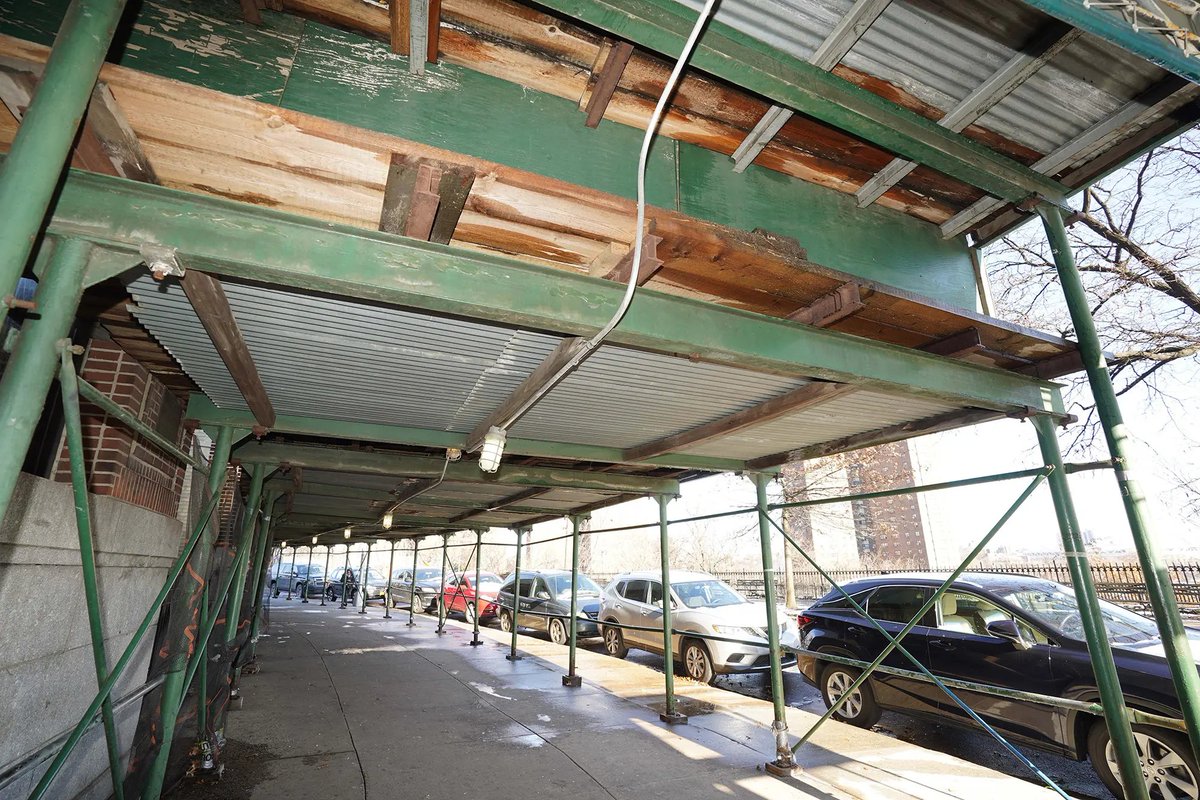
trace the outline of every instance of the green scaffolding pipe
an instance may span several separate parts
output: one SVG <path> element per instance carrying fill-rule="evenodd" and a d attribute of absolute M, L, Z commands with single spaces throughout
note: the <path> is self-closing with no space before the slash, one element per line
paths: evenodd
<path fill-rule="evenodd" d="M 479 602 L 481 571 L 481 560 L 482 532 L 476 531 L 477 536 L 475 552 L 475 575 L 473 591 L 473 606 L 474 612 L 472 616 L 473 631 L 472 646 L 479 646 L 483 643 L 479 636 L 480 624 L 480 615 Z"/>
<path fill-rule="evenodd" d="M 133 414 L 127 411 L 85 380 L 78 378 L 79 394 L 88 401 L 98 406 L 107 414 L 115 418 L 168 454 L 206 476 L 210 473 L 208 467 L 202 460 L 189 454 L 164 437 Z"/>
<path fill-rule="evenodd" d="M 1047 464 L 1056 468 L 1049 477 L 1052 498 L 1074 591 L 1079 605 L 1079 612 L 1111 740 L 1118 757 L 1120 778 L 1127 800 L 1149 800 L 1148 789 L 1142 779 L 1142 767 L 1126 712 L 1125 702 L 1087 557 L 1066 475 L 1057 469 L 1062 462 L 1052 420 L 1038 416 L 1033 418 L 1043 456 Z"/>
<path fill-rule="evenodd" d="M 772 727 L 775 739 L 776 755 L 771 764 L 776 770 L 788 770 L 796 766 L 789 745 L 785 695 L 780 648 L 780 634 L 774 576 L 773 555 L 767 489 L 772 476 L 757 473 L 753 476 L 756 492 L 761 558 L 764 582 L 770 664 L 770 677 L 774 717 Z"/>
<path fill-rule="evenodd" d="M 243 545 L 246 550 L 246 560 L 249 561 L 249 553 L 254 550 L 254 536 L 258 528 L 259 505 L 261 499 L 264 480 L 267 470 L 265 465 L 255 464 L 250 467 L 251 484 L 247 498 L 243 523 L 242 537 L 244 544 L 239 546 L 239 556 Z M 241 616 L 242 605 L 247 577 L 247 568 L 237 569 L 227 604 L 224 642 L 228 647 L 236 640 Z"/>
<path fill-rule="evenodd" d="M 270 491 L 263 506 L 263 512 L 259 527 L 254 570 L 255 589 L 252 602 L 250 639 L 252 651 L 251 659 L 256 656 L 256 645 L 260 632 L 260 621 L 263 596 L 266 586 L 266 553 L 270 544 L 272 533 L 272 523 L 274 506 L 282 494 Z M 328 550 L 325 575 L 328 576 Z"/>
<path fill-rule="evenodd" d="M 207 583 L 218 525 L 207 525 L 211 512 L 205 519 L 198 545 L 194 549 L 188 565 L 193 581 L 199 583 L 199 607 L 195 606 L 192 593 L 180 592 L 178 619 L 173 609 L 170 622 L 172 641 L 168 642 L 169 657 L 160 702 L 161 742 L 149 769 L 142 796 L 143 800 L 158 800 L 162 792 L 181 705 L 186 687 L 184 676 L 188 655 L 195 642 L 188 637 L 189 630 L 194 630 L 197 621 L 204 622 L 208 603 Z M 208 481 L 209 503 L 215 510 L 220 501 L 221 490 L 225 482 L 232 443 L 233 430 L 225 425 L 218 429 Z M 202 692 L 198 700 L 197 718 L 206 725 L 205 705 L 206 698 Z"/>
<path fill-rule="evenodd" d="M 1114 471 L 1143 573 L 1148 595 L 1158 627 L 1194 755 L 1200 760 L 1200 679 L 1167 568 L 1150 533 L 1144 492 L 1134 477 L 1127 431 L 1090 310 L 1090 305 L 1077 268 L 1060 211 L 1057 207 L 1039 206 L 1039 212 L 1042 216 L 1066 302 L 1076 333 L 1079 348 L 1107 444 L 1115 465 Z"/>
<path fill-rule="evenodd" d="M 0 448 L 0 523 L 4 519 L 47 395 L 59 364 L 58 341 L 67 336 L 75 316 L 82 293 L 83 276 L 91 253 L 91 245 L 76 239 L 54 240 L 49 263 L 36 293 L 37 313 L 24 319 L 13 353 L 0 378 L 0 428 L 3 444 Z M 41 247 L 51 246 L 51 240 L 46 240 Z M 8 246 L 0 237 L 0 247 Z"/>
<path fill-rule="evenodd" d="M 108 665 L 98 587 L 87 483 L 78 387 L 69 340 L 62 340 L 60 382 L 64 416 L 64 423 L 70 466 L 83 581 L 97 684 L 102 687 L 108 673 Z M 120 741 L 117 733 L 111 696 L 102 702 L 101 713 L 106 742 L 114 799 L 123 800 L 124 796 Z"/>
<path fill-rule="evenodd" d="M 30 795 L 28 800 L 41 800 L 84 733 L 136 653 L 145 634 L 157 619 L 162 606 L 198 545 L 219 500 L 219 494 L 210 498 L 183 550 L 168 572 L 167 578 L 116 664 L 110 672 L 91 703 Z"/>
<path fill-rule="evenodd" d="M 415 627 L 416 572 L 418 568 L 420 547 L 419 549 L 420 538 L 413 539 L 413 559 L 412 570 L 410 578 L 410 587 L 409 619 L 405 626 L 409 627 Z"/>
<path fill-rule="evenodd" d="M 12 295 L 31 254 L 69 156 L 101 67 L 125 5 L 124 0 L 74 0 L 68 7 L 36 90 L 19 126 L 0 172 L 0 298 Z M 0 301 L 0 324 L 2 328 L 8 309 L 7 304 Z M 39 297 L 38 312 L 45 310 Z"/>
<path fill-rule="evenodd" d="M 438 612 L 438 621 L 436 632 L 440 634 L 443 631 L 446 619 L 448 615 L 445 608 L 445 598 L 444 589 L 448 560 L 448 536 L 443 534 L 441 582 L 443 589 L 441 594 L 438 598 L 437 608 Z"/>
<path fill-rule="evenodd" d="M 516 661 L 522 658 L 518 653 L 517 649 L 519 622 L 519 607 L 521 572 L 521 558 L 522 536 L 530 530 L 526 528 L 515 528 L 516 540 L 513 580 L 513 597 L 511 609 L 511 630 L 510 653 L 505 657 L 511 661 Z"/>
<path fill-rule="evenodd" d="M 582 524 L 589 517 L 577 515 L 571 517 L 572 531 L 571 593 L 570 614 L 568 674 L 561 679 L 564 686 L 575 687 L 581 687 L 581 680 L 577 673 L 577 644 L 578 604 L 577 585 L 579 572 L 580 552 L 580 536 Z"/>
<path fill-rule="evenodd" d="M 662 721 L 674 724 L 686 722 L 688 717 L 678 712 L 674 688 L 674 662 L 672 634 L 670 570 L 668 506 L 671 499 L 668 495 L 660 495 L 656 498 L 659 505 L 659 522 L 662 599 L 664 682 L 665 694 L 664 713 L 660 714 Z"/>

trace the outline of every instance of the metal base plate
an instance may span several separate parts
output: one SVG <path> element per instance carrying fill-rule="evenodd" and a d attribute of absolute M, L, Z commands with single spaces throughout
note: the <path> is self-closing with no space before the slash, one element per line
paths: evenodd
<path fill-rule="evenodd" d="M 777 777 L 793 777 L 799 769 L 799 766 L 795 764 L 782 764 L 774 761 L 765 763 L 765 769 L 767 773 Z"/>
<path fill-rule="evenodd" d="M 519 655 L 507 654 L 506 659 L 510 661 L 516 661 L 523 660 L 523 656 Z"/>
<path fill-rule="evenodd" d="M 579 688 L 582 684 L 582 680 L 580 676 L 576 675 L 564 675 L 562 678 L 562 686 L 568 687 Z"/>
<path fill-rule="evenodd" d="M 484 643 L 480 640 L 473 640 L 468 643 L 470 647 L 471 646 L 479 646 L 483 644 Z"/>
<path fill-rule="evenodd" d="M 688 720 L 688 716 L 677 712 L 672 713 L 661 713 L 659 716 L 660 720 L 670 725 L 674 725 L 687 724 Z"/>

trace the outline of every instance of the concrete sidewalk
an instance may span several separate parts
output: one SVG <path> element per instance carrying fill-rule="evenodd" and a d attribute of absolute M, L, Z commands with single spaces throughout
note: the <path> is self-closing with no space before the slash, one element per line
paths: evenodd
<path fill-rule="evenodd" d="M 794 779 L 777 779 L 762 771 L 772 749 L 771 704 L 679 678 L 675 683 L 691 717 L 689 725 L 669 727 L 658 721 L 663 675 L 643 666 L 580 649 L 577 662 L 584 686 L 574 690 L 560 685 L 568 650 L 536 637 L 521 636 L 522 661 L 507 661 L 507 636 L 485 628 L 481 647 L 469 647 L 470 628 L 452 620 L 439 637 L 432 618 L 418 615 L 416 627 L 408 628 L 406 611 L 384 621 L 377 607 L 366 616 L 338 608 L 279 604 L 273 609 L 271 635 L 260 640 L 261 673 L 243 679 L 244 708 L 229 715 L 226 778 L 216 785 L 183 787 L 175 798 L 405 798 L 438 800 L 489 796 L 598 798 L 797 798 L 894 800 L 1003 797 L 1007 800 L 1044 800 L 1057 795 L 1026 782 L 877 734 L 831 722 L 798 755 L 803 768 Z M 791 731 L 804 731 L 817 717 L 796 708 L 788 710 Z"/>

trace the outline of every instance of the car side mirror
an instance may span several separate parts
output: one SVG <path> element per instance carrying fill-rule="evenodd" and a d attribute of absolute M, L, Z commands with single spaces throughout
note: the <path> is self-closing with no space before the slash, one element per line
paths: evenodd
<path fill-rule="evenodd" d="M 542 600 L 550 600 L 551 596 L 548 592 L 540 591 L 535 594 L 535 599 Z"/>
<path fill-rule="evenodd" d="M 1029 643 L 1025 641 L 1018 627 L 1014 621 L 1010 619 L 1004 619 L 991 622 L 987 624 L 986 629 L 989 635 L 1011 641 L 1018 650 L 1026 650 L 1030 647 Z"/>

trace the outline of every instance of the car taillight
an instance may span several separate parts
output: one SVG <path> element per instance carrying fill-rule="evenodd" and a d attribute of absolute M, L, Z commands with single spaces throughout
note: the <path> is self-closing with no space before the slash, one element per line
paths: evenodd
<path fill-rule="evenodd" d="M 815 621 L 812 617 L 810 617 L 804 614 L 797 615 L 797 624 L 801 629 Z"/>

